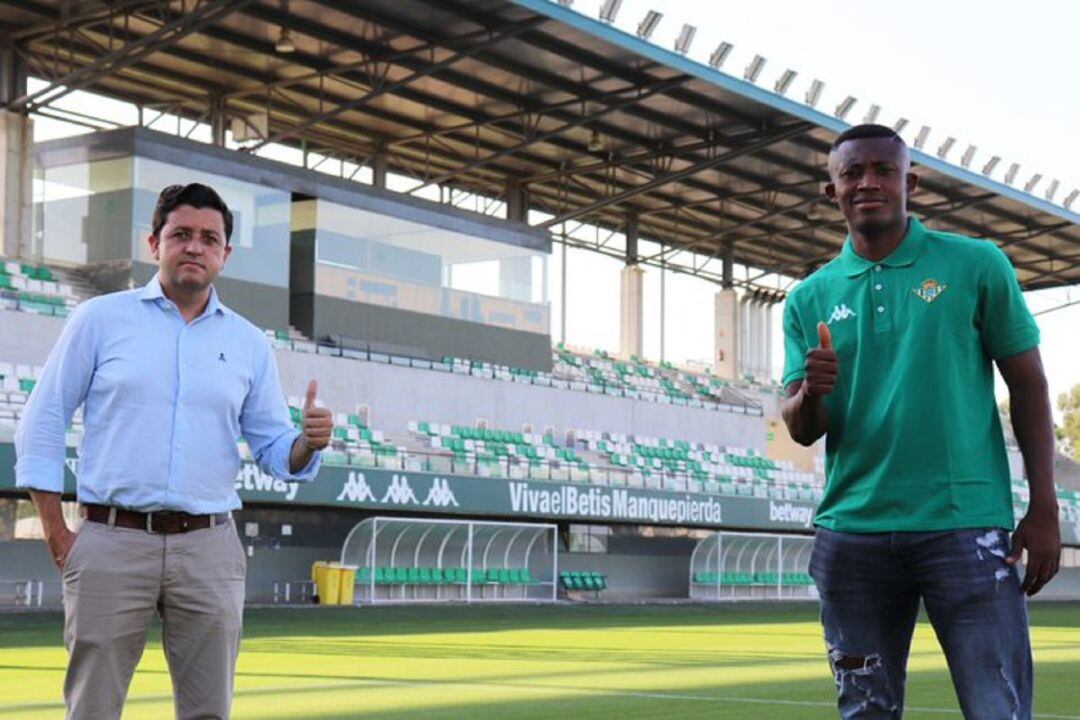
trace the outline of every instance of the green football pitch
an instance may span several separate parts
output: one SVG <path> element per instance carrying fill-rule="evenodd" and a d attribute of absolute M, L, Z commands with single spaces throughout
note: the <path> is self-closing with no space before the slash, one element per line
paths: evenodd
<path fill-rule="evenodd" d="M 399 720 L 555 718 L 559 720 L 657 718 L 762 719 L 835 719 L 832 687 L 813 605 L 741 605 L 557 606 L 445 606 L 249 611 L 236 682 L 234 718 L 372 718 Z M 64 664 L 61 618 L 54 614 L 0 614 L 0 719 L 58 718 L 63 716 L 60 698 Z M 1031 606 L 1036 667 L 1036 718 L 1080 719 L 1080 604 L 1038 604 Z M 920 622 L 912 651 L 906 719 L 960 717 L 943 659 L 929 626 Z M 129 696 L 125 718 L 171 718 L 170 683 L 156 632 L 139 666 Z"/>

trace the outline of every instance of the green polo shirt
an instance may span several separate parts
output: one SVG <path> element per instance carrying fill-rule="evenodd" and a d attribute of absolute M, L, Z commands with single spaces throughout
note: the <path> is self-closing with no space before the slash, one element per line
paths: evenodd
<path fill-rule="evenodd" d="M 1014 271 L 1006 255 L 991 242 L 928 230 L 912 217 L 905 240 L 885 259 L 876 263 L 857 256 L 849 236 L 840 255 L 806 279 L 789 296 L 785 309 L 786 362 L 783 385 L 805 378 L 805 353 L 818 345 L 817 322 L 828 322 L 839 363 L 838 385 L 826 401 L 829 420 L 826 442 L 827 485 L 814 522 L 822 527 L 848 532 L 927 531 L 980 527 L 1013 527 L 1009 468 L 995 400 L 992 362 L 1038 346 L 1039 329 L 1027 308 Z"/>

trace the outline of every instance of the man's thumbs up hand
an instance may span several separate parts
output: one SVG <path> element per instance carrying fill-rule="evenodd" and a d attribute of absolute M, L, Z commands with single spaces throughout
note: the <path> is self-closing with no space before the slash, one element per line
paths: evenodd
<path fill-rule="evenodd" d="M 831 332 L 828 325 L 824 322 L 819 322 L 817 328 L 820 348 L 832 350 L 833 346 Z"/>
<path fill-rule="evenodd" d="M 809 350 L 806 360 L 806 376 L 803 381 L 803 388 L 808 395 L 817 396 L 823 396 L 831 394 L 835 386 L 839 368 L 836 354 L 829 326 L 824 322 L 819 322 L 817 328 L 820 347 Z"/>
<path fill-rule="evenodd" d="M 303 410 L 303 420 L 302 431 L 305 444 L 312 451 L 322 450 L 330 444 L 333 428 L 332 412 L 328 409 L 316 406 L 316 401 L 318 390 L 318 384 L 316 380 L 311 380 L 307 388 Z"/>

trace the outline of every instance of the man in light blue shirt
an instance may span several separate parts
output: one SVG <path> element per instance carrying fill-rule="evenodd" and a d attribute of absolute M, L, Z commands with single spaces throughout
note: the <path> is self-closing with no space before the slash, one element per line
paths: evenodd
<path fill-rule="evenodd" d="M 64 689 L 69 718 L 118 718 L 155 611 L 160 614 L 179 718 L 227 718 L 230 712 L 233 674 L 240 640 L 246 559 L 229 513 L 242 506 L 233 484 L 242 463 L 235 440 L 245 438 L 259 466 L 270 475 L 295 481 L 313 480 L 333 430 L 330 411 L 316 406 L 317 382 L 308 384 L 302 432 L 293 429 L 272 350 L 260 330 L 220 303 L 212 284 L 231 254 L 232 214 L 214 190 L 201 184 L 167 187 L 159 197 L 149 243 L 160 272 L 143 288 L 94 298 L 80 305 L 69 319 L 33 391 L 16 434 L 16 486 L 28 489 L 41 517 L 48 546 L 64 580 L 65 638 L 70 658 Z M 61 514 L 66 427 L 81 404 L 85 426 L 76 491 L 85 522 L 77 533 L 71 533 Z"/>

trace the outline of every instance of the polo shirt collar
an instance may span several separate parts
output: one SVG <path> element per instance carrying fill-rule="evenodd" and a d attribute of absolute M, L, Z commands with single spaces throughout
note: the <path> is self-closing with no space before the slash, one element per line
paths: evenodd
<path fill-rule="evenodd" d="M 926 245 L 927 239 L 927 232 L 923 225 L 916 218 L 909 216 L 908 230 L 900 245 L 892 251 L 889 256 L 877 262 L 866 259 L 857 254 L 854 248 L 852 238 L 848 235 L 840 256 L 840 260 L 843 270 L 849 277 L 853 277 L 869 270 L 877 265 L 883 265 L 889 267 L 899 267 L 911 265 L 920 256 Z"/>
<path fill-rule="evenodd" d="M 170 302 L 164 293 L 160 281 L 159 274 L 155 274 L 142 290 L 140 294 L 140 299 L 143 300 L 157 302 L 159 299 L 165 301 Z M 223 304 L 219 300 L 215 287 L 211 286 L 210 298 L 203 315 L 218 314 L 224 315 L 231 311 Z"/>

